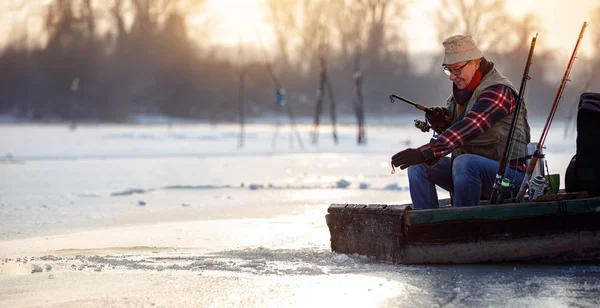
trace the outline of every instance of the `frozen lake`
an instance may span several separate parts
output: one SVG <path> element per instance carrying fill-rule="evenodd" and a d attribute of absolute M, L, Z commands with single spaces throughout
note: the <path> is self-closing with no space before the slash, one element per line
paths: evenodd
<path fill-rule="evenodd" d="M 0 124 L 0 307 L 56 306 L 65 307 L 101 307 L 105 306 L 246 307 L 318 306 L 379 307 L 439 306 L 506 307 L 594 307 L 600 305 L 600 265 L 528 266 L 523 265 L 489 266 L 403 266 L 382 264 L 357 255 L 348 256 L 332 253 L 329 248 L 329 236 L 324 217 L 330 203 L 410 203 L 406 172 L 390 173 L 390 156 L 408 146 L 417 147 L 432 136 L 411 127 L 412 119 L 397 120 L 398 125 L 367 126 L 368 145 L 357 146 L 355 126 L 338 126 L 339 144 L 333 144 L 330 125 L 321 126 L 318 145 L 310 143 L 310 125 L 298 125 L 302 145 L 287 125 L 252 124 L 247 126 L 244 148 L 238 147 L 239 126 L 233 125 L 183 124 L 176 125 L 79 125 L 75 131 L 58 124 Z M 563 188 L 564 171 L 575 150 L 575 136 L 564 138 L 562 122 L 553 125 L 545 144 L 550 173 L 560 173 Z M 537 141 L 543 123 L 532 123 L 532 141 Z"/>

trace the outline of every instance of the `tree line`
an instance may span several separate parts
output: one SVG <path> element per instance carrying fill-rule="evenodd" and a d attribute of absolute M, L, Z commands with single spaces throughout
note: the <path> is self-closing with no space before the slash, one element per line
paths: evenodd
<path fill-rule="evenodd" d="M 441 54 L 411 59 L 408 52 L 409 41 L 404 33 L 410 0 L 266 0 L 264 11 L 275 37 L 274 46 L 238 46 L 235 51 L 207 45 L 190 37 L 190 12 L 202 15 L 204 8 L 201 1 L 176 0 L 53 0 L 25 18 L 41 18 L 45 42 L 39 45 L 24 44 L 29 38 L 24 34 L 7 45 L 0 55 L 0 113 L 36 120 L 53 119 L 122 122 L 135 115 L 155 115 L 213 121 L 237 121 L 241 114 L 254 119 L 282 111 L 275 100 L 274 75 L 285 92 L 285 100 L 297 116 L 313 117 L 318 100 L 329 105 L 316 91 L 322 89 L 323 71 L 327 73 L 328 91 L 335 94 L 336 112 L 343 115 L 369 116 L 371 123 L 391 113 L 416 112 L 409 106 L 395 106 L 391 112 L 387 96 L 393 92 L 428 106 L 442 104 L 449 93 L 450 84 L 437 63 L 426 73 L 416 73 L 418 67 L 439 61 Z M 456 0 L 441 0 L 441 5 L 429 19 L 438 31 L 438 41 L 456 33 L 470 33 L 478 41 L 485 53 L 518 87 L 532 37 L 539 21 L 533 12 L 520 19 L 509 17 L 503 0 L 472 1 Z M 550 74 L 549 63 L 555 60 L 553 51 L 536 51 L 530 74 L 536 79 L 530 85 L 528 100 L 530 113 L 546 115 L 558 86 L 540 77 Z M 578 80 L 586 80 L 570 89 L 574 92 L 592 88 L 599 72 L 591 69 L 582 69 Z M 597 68 L 599 59 L 580 59 L 582 68 Z M 16 11 L 27 9 L 40 1 L 21 1 Z M 595 8 L 591 25 L 600 24 L 600 8 Z M 600 36 L 594 32 L 591 39 L 596 50 L 600 50 Z M 240 104 L 240 82 L 244 80 L 243 104 Z M 362 106 L 356 104 L 357 91 L 361 92 Z M 205 24 L 201 30 L 210 32 L 210 24 Z"/>

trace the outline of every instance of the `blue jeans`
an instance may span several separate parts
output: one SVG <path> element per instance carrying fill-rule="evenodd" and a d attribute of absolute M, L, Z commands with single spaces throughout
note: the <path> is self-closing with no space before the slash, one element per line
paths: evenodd
<path fill-rule="evenodd" d="M 476 155 L 470 154 L 463 154 L 454 159 L 451 175 L 450 157 L 443 157 L 436 165 L 429 167 L 424 164 L 416 165 L 412 166 L 407 169 L 408 173 L 409 185 L 413 208 L 418 209 L 425 209 L 438 208 L 438 196 L 436 190 L 436 185 L 444 189 L 449 191 L 452 186 L 452 180 L 454 185 L 453 206 L 458 207 L 478 205 L 481 198 L 489 199 L 493 188 L 493 184 L 499 167 L 499 162 L 491 159 Z M 516 196 L 526 172 L 522 172 L 506 167 L 505 177 L 512 180 L 514 184 L 513 195 Z"/>

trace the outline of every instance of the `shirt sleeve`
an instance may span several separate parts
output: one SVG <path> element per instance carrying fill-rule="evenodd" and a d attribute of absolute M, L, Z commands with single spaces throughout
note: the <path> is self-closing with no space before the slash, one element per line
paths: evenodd
<path fill-rule="evenodd" d="M 516 104 L 516 99 L 515 94 L 508 86 L 499 84 L 484 89 L 478 98 L 473 107 L 465 116 L 439 135 L 435 140 L 418 148 L 423 154 L 426 160 L 437 158 L 445 156 L 451 152 L 456 148 L 461 146 L 480 135 L 496 123 L 514 111 Z"/>

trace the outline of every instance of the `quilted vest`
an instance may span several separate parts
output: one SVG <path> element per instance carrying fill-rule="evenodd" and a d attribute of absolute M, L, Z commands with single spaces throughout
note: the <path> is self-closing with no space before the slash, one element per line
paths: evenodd
<path fill-rule="evenodd" d="M 464 145 L 453 150 L 452 155 L 456 157 L 462 154 L 475 154 L 495 160 L 500 161 L 503 155 L 510 128 L 514 113 L 511 113 L 495 124 L 477 137 L 465 143 Z M 452 95 L 447 99 L 447 106 L 454 123 L 464 118 L 468 111 L 472 109 L 483 90 L 493 85 L 502 84 L 508 86 L 517 96 L 518 92 L 511 82 L 496 69 L 494 68 L 483 77 L 480 83 L 475 89 L 471 98 L 458 112 L 456 106 L 457 104 Z M 515 159 L 524 157 L 527 153 L 527 145 L 530 141 L 530 127 L 527 120 L 527 110 L 526 105 L 523 101 L 513 137 L 513 145 L 509 161 Z"/>

